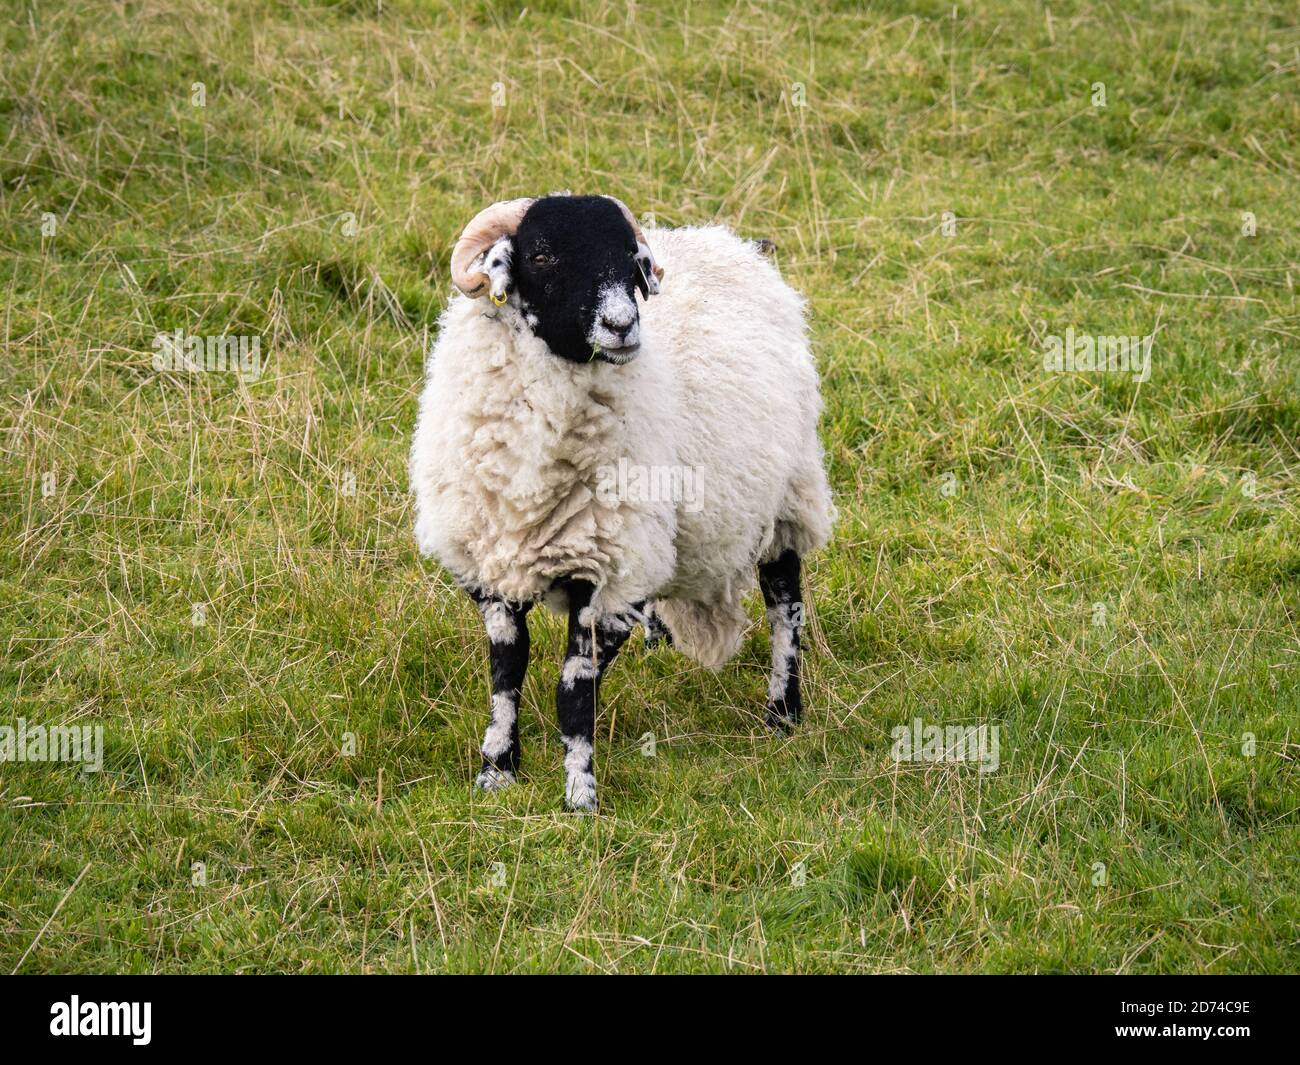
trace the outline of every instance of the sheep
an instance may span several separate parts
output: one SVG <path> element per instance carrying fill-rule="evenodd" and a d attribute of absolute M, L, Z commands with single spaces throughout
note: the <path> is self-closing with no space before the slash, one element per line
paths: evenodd
<path fill-rule="evenodd" d="M 565 754 L 565 805 L 575 811 L 595 810 L 594 721 L 600 680 L 637 623 L 710 669 L 718 669 L 738 650 L 748 621 L 741 599 L 758 579 L 773 634 L 766 720 L 775 730 L 793 727 L 800 718 L 801 557 L 827 543 L 835 516 L 817 432 L 822 399 L 805 327 L 803 302 L 756 246 L 720 226 L 642 230 L 626 206 L 612 197 L 563 194 L 496 203 L 475 216 L 456 243 L 450 262 L 455 294 L 442 314 L 428 363 L 410 457 L 417 548 L 446 568 L 479 608 L 489 640 L 491 703 L 476 786 L 493 791 L 514 783 L 520 762 L 519 699 L 529 655 L 528 611 L 538 602 L 568 618 L 568 638 L 555 703 Z"/>

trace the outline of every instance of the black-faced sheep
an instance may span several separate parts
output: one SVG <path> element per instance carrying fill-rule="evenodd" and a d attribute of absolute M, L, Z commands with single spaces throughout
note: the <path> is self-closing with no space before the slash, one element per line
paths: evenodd
<path fill-rule="evenodd" d="M 496 203 L 472 219 L 452 253 L 451 271 L 459 292 L 444 312 L 430 360 L 411 455 L 418 547 L 441 562 L 479 605 L 490 641 L 492 703 L 478 785 L 495 789 L 513 782 L 519 763 L 518 706 L 528 655 L 527 611 L 538 601 L 568 616 L 568 640 L 556 705 L 566 756 L 566 803 L 584 811 L 597 803 L 591 751 L 600 679 L 636 623 L 666 626 L 676 648 L 714 669 L 736 653 L 747 622 L 741 600 L 757 573 L 772 628 L 773 660 L 766 719 L 774 726 L 789 726 L 799 719 L 800 556 L 826 543 L 834 516 L 817 435 L 820 396 L 800 299 L 754 245 L 717 226 L 643 232 L 625 206 L 610 197 L 557 195 Z"/>

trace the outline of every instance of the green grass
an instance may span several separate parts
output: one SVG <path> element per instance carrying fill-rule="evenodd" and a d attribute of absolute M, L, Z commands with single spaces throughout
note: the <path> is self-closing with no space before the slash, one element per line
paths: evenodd
<path fill-rule="evenodd" d="M 1296 303 L 1300 36 L 1293 2 L 1033 3 L 565 3 L 114 3 L 6 1 L 0 85 L 0 428 L 0 720 L 104 726 L 104 771 L 59 764 L 0 764 L 0 969 L 25 971 L 1282 971 L 1300 966 L 1300 517 L 1300 316 Z M 761 728 L 768 638 L 758 623 L 736 662 L 712 676 L 672 653 L 628 652 L 607 681 L 598 725 L 602 815 L 565 816 L 552 698 L 563 636 L 557 619 L 535 615 L 521 786 L 497 796 L 470 791 L 487 704 L 486 652 L 476 611 L 413 547 L 405 465 L 423 359 L 449 288 L 447 252 L 463 224 L 489 200 L 564 188 L 612 192 L 665 225 L 718 221 L 777 242 L 782 272 L 807 295 L 828 407 L 822 428 L 841 516 L 833 546 L 808 562 L 807 723 L 787 740 Z M 894 762 L 889 730 L 911 720 L 1002 727 L 1001 767 Z M 173 330 L 261 337 L 261 378 L 154 372 L 153 335 Z M 1151 377 L 1042 371 L 1042 336 L 1155 333 Z"/>

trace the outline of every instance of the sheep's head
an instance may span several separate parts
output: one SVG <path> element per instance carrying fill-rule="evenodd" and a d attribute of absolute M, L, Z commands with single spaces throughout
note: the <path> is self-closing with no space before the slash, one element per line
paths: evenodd
<path fill-rule="evenodd" d="M 633 216 L 621 202 L 610 197 L 556 195 L 534 200 L 503 201 L 483 211 L 468 225 L 452 254 L 453 281 L 467 296 L 488 298 L 498 305 L 508 301 L 535 335 L 544 341 L 553 354 L 577 362 L 602 361 L 624 364 L 637 356 L 640 340 L 639 312 L 635 296 L 638 289 L 644 299 L 657 292 L 664 271 L 658 267 Z"/>

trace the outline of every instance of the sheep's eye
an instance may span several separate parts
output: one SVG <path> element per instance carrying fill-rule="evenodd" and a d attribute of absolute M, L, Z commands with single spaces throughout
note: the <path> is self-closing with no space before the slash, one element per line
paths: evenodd
<path fill-rule="evenodd" d="M 531 262 L 537 266 L 544 266 L 549 265 L 552 261 L 551 257 L 543 253 L 536 253 L 531 258 Z"/>

